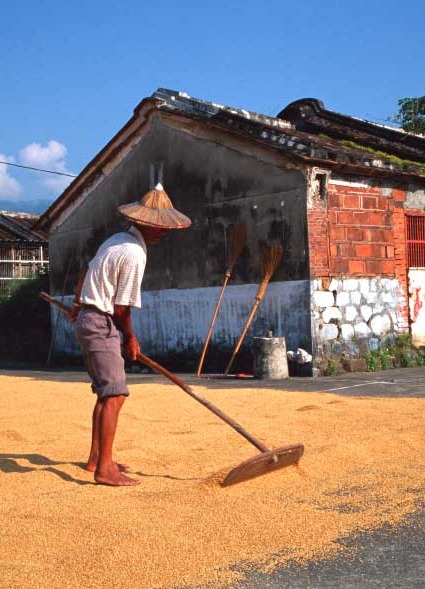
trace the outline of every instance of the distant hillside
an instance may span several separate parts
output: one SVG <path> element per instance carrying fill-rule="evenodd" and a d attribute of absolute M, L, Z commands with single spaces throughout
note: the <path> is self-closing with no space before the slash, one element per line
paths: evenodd
<path fill-rule="evenodd" d="M 54 201 L 54 199 L 41 199 L 25 201 L 20 201 L 0 200 L 0 210 L 14 212 L 21 212 L 43 214 Z"/>

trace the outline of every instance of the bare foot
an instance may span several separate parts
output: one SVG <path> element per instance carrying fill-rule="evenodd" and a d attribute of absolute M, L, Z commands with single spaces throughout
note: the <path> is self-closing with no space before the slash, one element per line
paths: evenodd
<path fill-rule="evenodd" d="M 118 468 L 121 472 L 125 473 L 130 471 L 131 470 L 129 465 L 124 464 L 120 463 L 114 463 Z M 90 472 L 95 472 L 96 470 L 97 463 L 95 462 L 89 461 L 85 467 L 85 471 L 86 470 Z"/>
<path fill-rule="evenodd" d="M 141 482 L 140 480 L 132 479 L 128 477 L 121 473 L 120 473 L 118 477 L 111 477 L 99 475 L 95 475 L 95 481 L 99 484 L 110 486 L 135 486 L 140 484 Z"/>
<path fill-rule="evenodd" d="M 95 472 L 97 464 L 98 463 L 88 462 L 85 467 L 85 471 L 86 470 L 90 472 Z"/>
<path fill-rule="evenodd" d="M 121 472 L 116 464 L 112 463 L 111 467 L 104 470 L 96 470 L 94 477 L 96 482 L 100 484 L 111 486 L 134 486 L 140 484 L 139 480 L 132 479 L 126 476 Z"/>

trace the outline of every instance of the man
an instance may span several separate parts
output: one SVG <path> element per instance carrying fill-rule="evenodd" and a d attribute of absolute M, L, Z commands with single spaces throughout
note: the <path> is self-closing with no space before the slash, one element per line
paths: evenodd
<path fill-rule="evenodd" d="M 140 482 L 125 475 L 126 467 L 113 461 L 113 445 L 120 411 L 126 398 L 129 394 L 126 381 L 123 358 L 121 354 L 121 335 L 124 354 L 129 361 L 135 361 L 140 350 L 139 344 L 131 326 L 131 307 L 141 307 L 141 284 L 146 264 L 147 246 L 155 244 L 170 230 L 185 228 L 191 225 L 190 219 L 175 209 L 160 183 L 139 201 L 118 207 L 118 211 L 132 223 L 128 231 L 115 234 L 103 243 L 90 263 L 87 271 L 80 281 L 77 291 L 75 307 L 70 317 L 75 319 L 76 334 L 84 355 L 86 366 L 92 382 L 92 390 L 97 396 L 92 419 L 92 442 L 86 469 L 94 473 L 95 480 L 101 484 L 116 486 L 136 485 Z"/>

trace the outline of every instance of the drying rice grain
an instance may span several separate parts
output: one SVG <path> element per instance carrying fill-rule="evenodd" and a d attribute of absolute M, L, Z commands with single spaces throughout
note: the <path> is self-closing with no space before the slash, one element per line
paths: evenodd
<path fill-rule="evenodd" d="M 139 487 L 113 488 L 94 485 L 92 475 L 80 468 L 88 452 L 93 398 L 86 383 L 42 379 L 43 374 L 18 374 L 0 376 L 0 438 L 2 445 L 0 473 L 1 554 L 2 586 L 12 589 L 27 587 L 71 589 L 123 588 L 160 589 L 203 584 L 209 588 L 232 587 L 245 568 L 269 570 L 288 561 L 324 558 L 345 549 L 337 540 L 387 523 L 396 524 L 413 511 L 419 497 L 423 497 L 424 463 L 424 400 L 416 398 L 356 398 L 320 393 L 292 393 L 271 389 L 214 389 L 196 388 L 270 447 L 302 442 L 307 447 L 299 467 L 291 467 L 224 489 L 218 484 L 230 469 L 259 452 L 254 447 L 173 385 L 158 383 L 131 385 L 132 396 L 123 408 L 116 443 L 117 459 L 132 466 L 134 475 L 143 481 Z"/>

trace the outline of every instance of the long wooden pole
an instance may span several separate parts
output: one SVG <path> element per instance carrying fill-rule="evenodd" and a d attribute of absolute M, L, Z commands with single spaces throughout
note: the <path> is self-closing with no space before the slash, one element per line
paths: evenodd
<path fill-rule="evenodd" d="M 253 445 L 262 452 L 269 452 L 269 448 L 247 431 L 243 427 L 213 404 L 202 396 L 191 389 L 184 381 L 150 358 L 139 352 L 137 359 L 155 371 L 158 372 L 176 384 L 189 395 L 209 410 L 226 423 Z M 68 316 L 71 310 L 70 307 L 55 299 L 43 291 L 39 293 L 39 297 L 56 307 Z"/>
<path fill-rule="evenodd" d="M 208 347 L 218 314 L 221 304 L 222 299 L 229 279 L 231 275 L 231 271 L 227 271 L 222 286 L 218 299 L 216 303 L 215 308 L 208 332 L 206 338 L 200 359 L 198 365 L 197 372 L 197 376 L 201 375 L 203 364 L 206 353 Z"/>
<path fill-rule="evenodd" d="M 261 300 L 256 298 L 255 302 L 247 319 L 245 325 L 237 343 L 235 347 L 229 362 L 224 372 L 224 375 L 227 376 L 237 354 L 241 346 L 246 334 L 255 314 L 256 314 L 260 301 Z"/>
<path fill-rule="evenodd" d="M 237 224 L 232 226 L 229 232 L 229 245 L 227 267 L 222 287 L 218 298 L 204 345 L 197 369 L 197 376 L 200 376 L 202 370 L 203 364 L 207 350 L 215 324 L 221 304 L 225 289 L 233 271 L 233 269 L 245 245 L 246 239 L 246 227 L 242 224 Z"/>
<path fill-rule="evenodd" d="M 258 449 L 262 452 L 268 452 L 269 450 L 267 446 L 248 432 L 239 424 L 229 416 L 198 393 L 197 393 L 181 379 L 153 360 L 141 353 L 136 357 L 143 363 L 166 377 L 177 385 L 189 395 L 208 409 L 226 423 Z"/>
<path fill-rule="evenodd" d="M 241 346 L 250 325 L 258 309 L 260 303 L 263 298 L 270 280 L 282 258 L 283 250 L 281 246 L 277 243 L 273 243 L 266 247 L 265 247 L 262 254 L 262 265 L 264 266 L 263 279 L 258 289 L 253 306 L 237 343 L 233 352 L 230 360 L 225 370 L 224 375 L 227 376 L 235 358 Z"/>
<path fill-rule="evenodd" d="M 59 313 L 55 320 L 51 333 L 49 348 L 48 353 L 46 360 L 46 364 L 47 368 L 50 365 L 55 339 L 59 321 Z M 62 287 L 61 296 L 61 302 L 63 302 L 64 297 L 69 275 L 71 263 L 71 259 L 70 258 L 67 268 L 64 280 Z"/>

